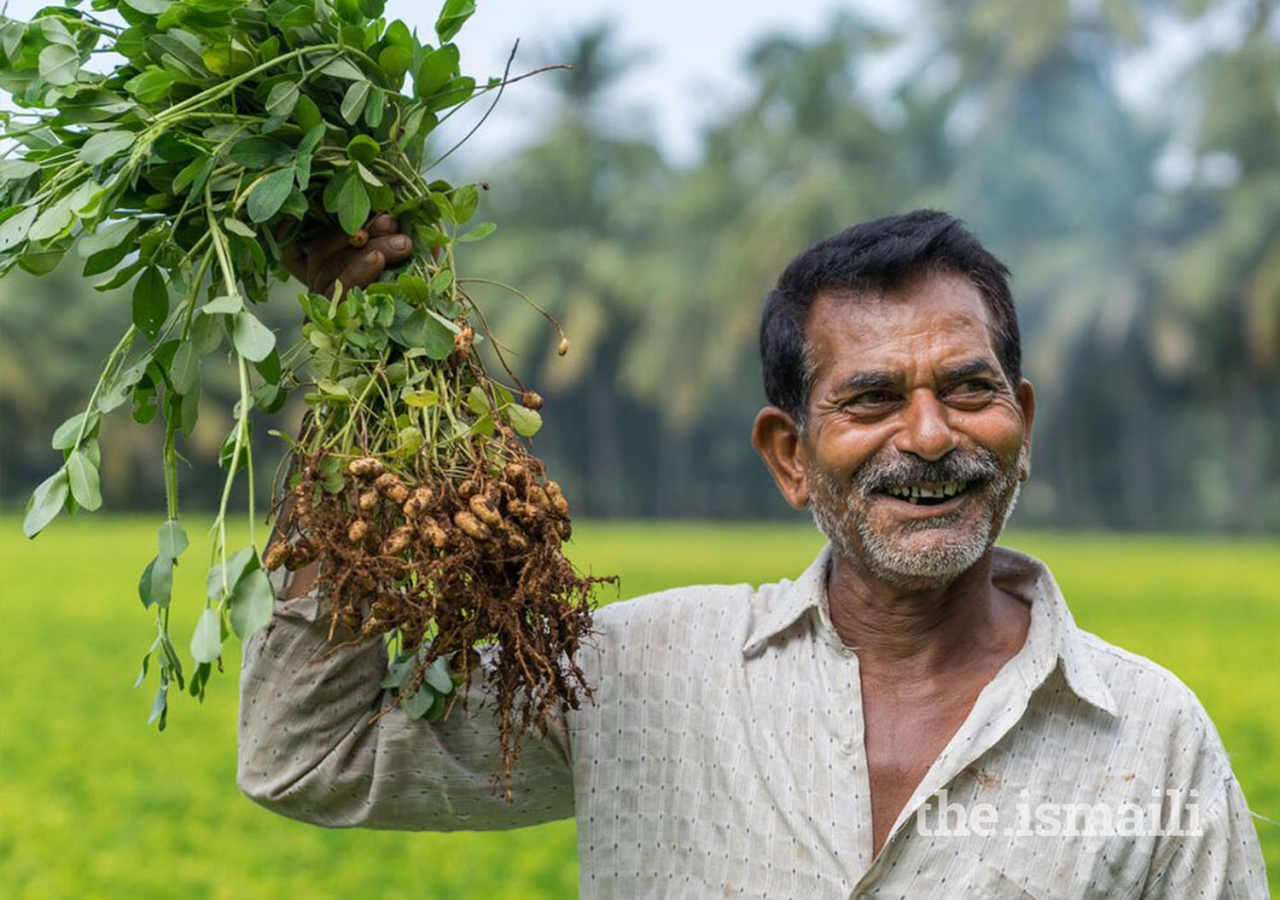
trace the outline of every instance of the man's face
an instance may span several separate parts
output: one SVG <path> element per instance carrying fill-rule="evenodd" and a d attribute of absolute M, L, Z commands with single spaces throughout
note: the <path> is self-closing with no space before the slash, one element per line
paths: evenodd
<path fill-rule="evenodd" d="M 808 424 L 801 438 L 801 458 L 814 519 L 842 555 L 865 566 L 882 581 L 909 589 L 944 586 L 975 564 L 993 544 L 1015 502 L 1020 480 L 1026 477 L 1032 404 L 1030 385 L 1010 385 L 1003 374 L 992 342 L 989 312 L 978 290 L 962 276 L 926 276 L 898 292 L 879 297 L 817 297 L 805 330 L 816 377 L 809 398 Z"/>

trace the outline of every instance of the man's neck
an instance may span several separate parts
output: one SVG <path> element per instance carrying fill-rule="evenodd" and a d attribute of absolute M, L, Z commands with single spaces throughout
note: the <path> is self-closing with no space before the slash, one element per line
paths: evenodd
<path fill-rule="evenodd" d="M 827 592 L 832 625 L 845 645 L 857 651 L 864 673 L 891 672 L 897 677 L 934 677 L 965 668 L 990 655 L 1008 650 L 1012 641 L 1014 653 L 1025 638 L 1030 613 L 1026 606 L 994 586 L 991 579 L 993 549 L 988 551 L 976 564 L 948 584 L 910 590 L 882 581 L 855 560 L 849 560 L 833 549 L 827 580 Z"/>

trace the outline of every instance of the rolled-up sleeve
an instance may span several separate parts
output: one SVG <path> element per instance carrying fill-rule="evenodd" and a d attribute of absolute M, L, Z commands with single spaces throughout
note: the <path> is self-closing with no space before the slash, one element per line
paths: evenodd
<path fill-rule="evenodd" d="M 238 784 L 253 801 L 285 816 L 325 826 L 426 830 L 484 830 L 523 827 L 574 815 L 572 768 L 567 730 L 562 717 L 554 718 L 546 735 L 529 733 L 511 783 L 512 803 L 495 789 L 500 760 L 498 732 L 482 677 L 476 677 L 465 709 L 457 702 L 445 719 L 432 723 L 407 717 L 379 685 L 387 670 L 387 653 L 380 639 L 337 647 L 328 640 L 328 620 L 319 614 L 317 598 L 313 594 L 278 604 L 272 621 L 246 642 L 241 677 Z"/>

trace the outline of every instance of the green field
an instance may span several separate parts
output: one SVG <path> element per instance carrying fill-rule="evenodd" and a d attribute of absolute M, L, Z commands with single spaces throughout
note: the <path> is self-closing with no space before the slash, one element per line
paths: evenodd
<path fill-rule="evenodd" d="M 130 688 L 152 627 L 132 588 L 153 551 L 156 521 L 100 517 L 60 521 L 33 543 L 23 539 L 17 517 L 0 517 L 0 715 L 0 896 L 19 898 L 451 898 L 569 898 L 577 892 L 574 825 L 570 822 L 509 833 L 441 835 L 326 831 L 278 818 L 241 797 L 234 784 L 236 689 L 233 671 L 215 679 L 203 708 L 187 697 L 177 697 L 164 735 L 145 727 L 152 690 Z M 1276 821 L 1280 812 L 1280 543 L 1022 533 L 1007 542 L 1040 556 L 1053 567 L 1082 626 L 1171 668 L 1198 693 L 1218 726 L 1253 809 Z M 580 524 L 571 552 L 579 566 L 622 575 L 622 597 L 695 581 L 770 581 L 801 572 L 820 545 L 811 528 L 742 525 L 606 525 Z M 191 521 L 192 544 L 175 586 L 180 647 L 184 648 L 202 591 L 207 543 Z M 1259 822 L 1273 889 L 1280 892 L 1280 826 Z"/>

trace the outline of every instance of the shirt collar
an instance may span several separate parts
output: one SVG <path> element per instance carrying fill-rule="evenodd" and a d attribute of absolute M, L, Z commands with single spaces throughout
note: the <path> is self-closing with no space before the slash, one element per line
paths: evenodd
<path fill-rule="evenodd" d="M 1059 587 L 1045 564 L 1031 556 L 1012 549 L 997 547 L 993 558 L 992 579 L 996 585 L 1031 605 L 1032 617 L 1026 645 L 1016 658 L 1029 689 L 1034 690 L 1060 665 L 1068 685 L 1077 696 L 1113 716 L 1117 714 L 1115 700 L 1099 673 L 1087 646 L 1085 635 L 1076 625 Z M 832 549 L 829 542 L 795 582 L 783 581 L 750 630 L 742 651 L 748 657 L 759 654 L 770 641 L 807 614 L 819 616 L 819 636 L 843 648 L 831 627 L 827 606 L 826 583 Z"/>

